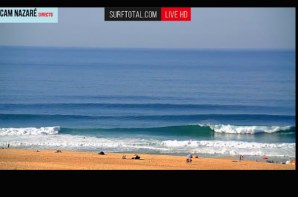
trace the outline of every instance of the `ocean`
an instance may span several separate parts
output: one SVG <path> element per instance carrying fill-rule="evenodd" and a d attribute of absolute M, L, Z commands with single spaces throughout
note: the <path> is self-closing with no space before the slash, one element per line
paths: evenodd
<path fill-rule="evenodd" d="M 60 149 L 88 151 L 170 154 L 185 155 L 190 153 L 212 157 L 260 157 L 264 155 L 279 158 L 294 158 L 296 154 L 295 73 L 295 50 L 237 50 L 195 49 L 133 49 L 18 47 L 2 47 L 0 49 L 0 147 L 28 148 L 37 149 Z"/>

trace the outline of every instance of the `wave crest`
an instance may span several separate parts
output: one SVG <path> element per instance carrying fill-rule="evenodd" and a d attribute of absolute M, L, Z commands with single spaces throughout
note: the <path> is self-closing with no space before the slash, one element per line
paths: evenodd
<path fill-rule="evenodd" d="M 0 128 L 0 136 L 15 135 L 54 135 L 58 134 L 60 130 L 60 126 L 56 126 L 52 127 L 38 127 L 40 128 L 35 127 L 19 128 Z"/>
<path fill-rule="evenodd" d="M 113 132 L 118 132 L 139 133 L 137 132 L 163 135 L 188 136 L 205 137 L 212 136 L 216 133 L 229 134 L 254 134 L 265 133 L 269 134 L 288 133 L 296 133 L 296 126 L 248 126 L 226 125 L 222 124 L 214 125 L 200 124 L 198 125 L 186 125 L 174 126 L 139 128 L 64 128 L 59 126 L 47 127 L 38 127 L 16 128 L 0 128 L 0 136 L 15 135 L 45 135 L 68 134 L 73 134 L 80 135 L 84 133 L 92 133 L 96 136 L 97 133 L 106 132 L 112 133 Z"/>
<path fill-rule="evenodd" d="M 272 133 L 289 130 L 291 129 L 291 126 L 245 126 L 227 125 L 208 125 L 213 131 L 219 133 L 238 134 L 248 134 L 267 133 Z"/>

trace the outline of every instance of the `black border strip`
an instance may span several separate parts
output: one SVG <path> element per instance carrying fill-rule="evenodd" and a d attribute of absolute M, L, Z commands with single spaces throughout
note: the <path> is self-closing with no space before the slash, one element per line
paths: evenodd
<path fill-rule="evenodd" d="M 180 7 L 241 7 L 295 7 L 295 0 L 156 0 L 148 1 L 142 0 L 139 1 L 131 0 L 73 0 L 0 0 L 0 7 Z"/>

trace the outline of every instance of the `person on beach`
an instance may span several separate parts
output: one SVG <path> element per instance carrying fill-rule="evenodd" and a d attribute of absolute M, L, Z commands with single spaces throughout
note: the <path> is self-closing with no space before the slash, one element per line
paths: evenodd
<path fill-rule="evenodd" d="M 10 146 L 9 142 L 7 148 L 11 147 Z"/>
<path fill-rule="evenodd" d="M 186 161 L 187 163 L 191 163 L 192 161 L 192 154 L 188 154 L 187 157 Z"/>
<path fill-rule="evenodd" d="M 136 154 L 135 154 L 133 158 L 132 156 L 132 159 L 139 160 L 140 158 L 140 156 Z"/>

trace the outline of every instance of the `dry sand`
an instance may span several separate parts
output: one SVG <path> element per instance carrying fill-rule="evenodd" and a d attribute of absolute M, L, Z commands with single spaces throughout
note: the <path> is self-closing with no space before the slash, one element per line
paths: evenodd
<path fill-rule="evenodd" d="M 161 155 L 145 154 L 138 154 L 141 156 L 141 160 L 136 160 L 130 159 L 135 155 L 131 154 L 106 153 L 105 155 L 100 155 L 95 152 L 87 152 L 63 151 L 55 154 L 56 150 L 39 150 L 39 151 L 31 149 L 0 149 L 0 169 L 3 170 L 60 170 L 295 170 L 295 165 L 278 164 L 252 161 L 241 161 L 224 158 L 193 158 L 192 163 L 186 163 L 186 157 L 182 156 Z M 122 155 L 126 155 L 126 159 L 122 159 Z"/>

